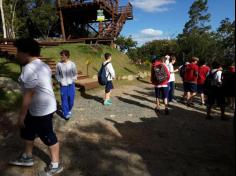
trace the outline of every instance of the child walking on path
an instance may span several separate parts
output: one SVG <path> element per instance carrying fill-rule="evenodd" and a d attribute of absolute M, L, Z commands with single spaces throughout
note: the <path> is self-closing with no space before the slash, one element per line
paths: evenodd
<path fill-rule="evenodd" d="M 167 115 L 169 114 L 168 105 L 168 94 L 169 90 L 168 85 L 168 81 L 170 77 L 170 74 L 166 65 L 165 64 L 165 57 L 162 57 L 158 59 L 153 63 L 151 73 L 151 81 L 154 86 L 155 86 L 156 102 L 156 106 L 155 110 L 158 117 L 160 113 L 160 100 L 158 99 L 163 99 L 165 107 L 165 114 Z"/>
<path fill-rule="evenodd" d="M 74 104 L 75 90 L 75 83 L 74 83 L 77 78 L 77 71 L 75 63 L 70 60 L 70 54 L 68 50 L 62 50 L 60 53 L 61 58 L 61 62 L 59 62 L 56 66 L 56 75 L 55 75 L 57 80 L 60 84 L 60 88 L 61 98 L 62 110 L 63 116 L 67 121 L 72 115 L 72 109 Z"/>
<path fill-rule="evenodd" d="M 204 90 L 203 88 L 206 78 L 210 71 L 210 68 L 206 65 L 205 61 L 200 61 L 199 64 L 200 65 L 199 68 L 198 74 L 197 87 L 197 91 L 200 95 L 201 99 L 201 105 L 205 105 L 205 99 Z"/>
<path fill-rule="evenodd" d="M 113 86 L 112 80 L 115 79 L 115 72 L 113 67 L 111 63 L 112 57 L 113 56 L 109 53 L 106 53 L 104 56 L 106 61 L 104 63 L 103 61 L 103 66 L 105 66 L 105 70 L 106 74 L 107 82 L 105 86 L 105 94 L 104 105 L 107 106 L 111 105 L 112 104 L 111 95 L 111 91 L 114 87 Z"/>
<path fill-rule="evenodd" d="M 56 136 L 53 130 L 53 124 L 52 120 L 53 114 L 56 110 L 56 101 L 52 86 L 51 71 L 48 65 L 47 65 L 38 58 L 40 55 L 40 49 L 39 45 L 35 40 L 31 39 L 20 39 L 15 42 L 15 45 L 17 49 L 17 59 L 19 63 L 23 66 L 19 81 L 22 88 L 23 94 L 23 100 L 18 119 L 18 124 L 20 128 L 20 134 L 25 143 L 25 148 L 23 153 L 15 160 L 8 162 L 13 165 L 20 166 L 25 166 L 29 167 L 34 165 L 34 161 L 32 155 L 34 145 L 34 141 L 37 135 L 43 142 L 43 143 L 49 147 L 51 158 L 51 164 L 45 168 L 44 174 L 50 176 L 61 172 L 63 168 L 60 163 L 59 158 L 59 144 Z"/>
<path fill-rule="evenodd" d="M 174 71 L 174 67 L 173 65 L 175 64 L 176 60 L 177 59 L 173 56 L 170 57 L 168 68 L 169 66 L 170 78 L 168 84 L 169 89 L 168 100 L 170 102 L 176 102 L 174 95 L 175 85 L 175 72 L 179 71 L 177 70 L 179 69 L 175 70 Z"/>

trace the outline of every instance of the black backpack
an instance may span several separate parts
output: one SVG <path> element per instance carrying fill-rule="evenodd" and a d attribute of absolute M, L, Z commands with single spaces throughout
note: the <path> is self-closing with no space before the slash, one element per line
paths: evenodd
<path fill-rule="evenodd" d="M 204 92 L 206 95 L 210 93 L 209 92 L 213 89 L 212 88 L 216 86 L 217 82 L 216 84 L 216 81 L 214 77 L 218 71 L 218 70 L 214 72 L 212 73 L 213 72 L 209 72 L 209 74 L 208 74 L 204 83 L 203 89 L 204 87 Z"/>
<path fill-rule="evenodd" d="M 165 64 L 158 64 L 160 65 L 154 66 L 155 83 L 156 82 L 158 84 L 160 84 L 167 80 L 168 78 L 168 74 L 164 65 Z"/>
<path fill-rule="evenodd" d="M 183 78 L 185 73 L 186 68 L 186 64 L 185 64 L 181 66 L 179 72 L 181 78 Z"/>
<path fill-rule="evenodd" d="M 106 74 L 106 72 L 105 68 L 110 62 L 109 62 L 104 65 L 103 63 L 98 73 L 98 83 L 101 85 L 106 85 L 108 81 Z"/>

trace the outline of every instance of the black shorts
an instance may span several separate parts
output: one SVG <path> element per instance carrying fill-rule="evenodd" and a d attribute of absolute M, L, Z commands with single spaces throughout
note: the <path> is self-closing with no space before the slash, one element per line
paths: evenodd
<path fill-rule="evenodd" d="M 197 92 L 200 94 L 204 93 L 204 85 L 202 85 L 198 84 L 197 87 Z"/>
<path fill-rule="evenodd" d="M 105 93 L 108 93 L 114 88 L 113 85 L 112 81 L 108 81 L 105 87 Z"/>
<path fill-rule="evenodd" d="M 53 130 L 53 126 L 52 121 L 53 114 L 54 113 L 43 116 L 38 117 L 31 116 L 29 112 L 28 113 L 26 116 L 24 123 L 25 123 L 25 127 L 21 129 L 21 138 L 26 139 L 24 140 L 34 141 L 34 140 L 37 136 L 43 141 L 45 145 L 50 146 L 51 146 L 57 143 L 57 138 Z"/>
<path fill-rule="evenodd" d="M 216 102 L 217 106 L 225 106 L 225 98 L 223 94 L 222 96 L 222 89 L 217 87 L 213 88 L 212 88 L 207 96 L 207 105 L 211 106 L 215 104 Z"/>
<path fill-rule="evenodd" d="M 185 82 L 184 85 L 184 91 L 187 92 L 196 93 L 197 91 L 197 84 L 193 83 Z"/>

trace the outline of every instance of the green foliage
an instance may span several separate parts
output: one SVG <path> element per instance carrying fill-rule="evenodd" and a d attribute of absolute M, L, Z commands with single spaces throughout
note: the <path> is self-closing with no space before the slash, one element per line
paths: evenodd
<path fill-rule="evenodd" d="M 225 64 L 230 65 L 234 62 L 235 54 L 235 21 L 231 22 L 230 21 L 227 17 L 226 19 L 222 20 L 219 27 L 218 28 L 216 34 L 218 45 L 218 51 L 221 51 L 220 59 L 225 61 Z"/>
<path fill-rule="evenodd" d="M 55 27 L 57 22 L 58 22 L 59 18 L 56 14 L 55 7 L 54 7 L 50 4 L 43 3 L 38 7 L 37 8 L 33 8 L 29 16 L 33 26 L 37 26 L 36 27 L 39 33 L 39 37 L 40 36 L 45 39 L 47 39 L 50 33 Z"/>
<path fill-rule="evenodd" d="M 152 55 L 156 55 L 158 57 L 164 56 L 167 54 L 168 54 L 172 55 L 177 53 L 178 52 L 177 48 L 178 48 L 177 44 L 175 40 L 155 40 L 151 42 L 149 42 L 140 47 L 136 49 L 132 49 L 128 51 L 128 55 L 133 62 L 137 64 L 144 63 L 148 60 L 149 62 Z"/>
<path fill-rule="evenodd" d="M 123 36 L 119 36 L 115 42 L 120 48 L 120 49 L 122 52 L 127 50 L 128 51 L 131 49 L 136 47 L 137 46 L 137 42 L 133 40 L 131 36 L 127 37 Z"/>

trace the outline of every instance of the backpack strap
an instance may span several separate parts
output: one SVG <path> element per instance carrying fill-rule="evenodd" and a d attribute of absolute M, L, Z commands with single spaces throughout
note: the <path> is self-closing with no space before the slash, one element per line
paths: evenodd
<path fill-rule="evenodd" d="M 105 68 L 110 62 L 108 62 L 104 65 L 103 64 L 101 65 Z M 111 73 L 109 71 L 107 78 L 110 74 L 111 77 Z"/>

